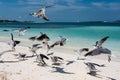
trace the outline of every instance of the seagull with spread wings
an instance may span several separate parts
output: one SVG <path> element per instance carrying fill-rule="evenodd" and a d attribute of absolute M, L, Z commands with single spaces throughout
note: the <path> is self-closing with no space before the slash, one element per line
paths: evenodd
<path fill-rule="evenodd" d="M 44 20 L 49 21 L 49 20 L 45 14 L 46 8 L 52 7 L 54 5 L 49 6 L 46 6 L 41 8 L 37 10 L 38 11 L 30 14 L 31 16 L 35 16 L 39 18 L 42 18 Z"/>

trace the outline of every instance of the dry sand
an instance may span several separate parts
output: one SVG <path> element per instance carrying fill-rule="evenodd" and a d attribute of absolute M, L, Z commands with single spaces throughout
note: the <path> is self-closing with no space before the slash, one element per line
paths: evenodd
<path fill-rule="evenodd" d="M 0 54 L 2 54 L 4 55 L 1 55 L 0 60 L 4 61 L 0 63 L 0 80 L 120 80 L 120 58 L 118 57 L 112 58 L 112 61 L 109 63 L 107 60 L 107 56 L 103 55 L 98 56 L 94 57 L 88 57 L 84 59 L 86 60 L 76 60 L 76 56 L 73 50 L 66 49 L 57 47 L 55 50 L 53 50 L 55 53 L 55 55 L 59 56 L 63 58 L 64 58 L 63 64 L 59 65 L 52 65 L 51 61 L 50 60 L 46 60 L 47 66 L 40 66 L 36 65 L 39 64 L 34 61 L 36 61 L 36 57 L 29 57 L 24 60 L 25 61 L 21 61 L 17 58 L 19 57 L 14 55 L 18 54 L 20 51 L 20 53 L 24 53 L 28 55 L 26 56 L 31 56 L 32 54 L 29 50 L 29 48 L 28 47 L 18 46 L 16 47 L 16 51 L 12 52 L 7 52 L 11 50 L 11 48 L 8 44 L 1 42 L 0 43 Z M 96 67 L 99 71 L 96 76 L 92 76 L 88 74 L 87 75 L 88 70 L 87 66 L 83 63 L 85 62 L 91 62 L 96 63 L 101 65 L 103 64 L 106 66 L 104 67 Z M 44 47 L 43 49 L 39 49 L 37 52 L 38 54 L 41 53 L 46 54 L 46 50 Z M 68 65 L 66 64 L 71 63 Z"/>

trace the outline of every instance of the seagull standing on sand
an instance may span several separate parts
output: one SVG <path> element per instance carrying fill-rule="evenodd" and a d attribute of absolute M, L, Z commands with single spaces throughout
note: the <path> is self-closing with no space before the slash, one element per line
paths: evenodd
<path fill-rule="evenodd" d="M 89 51 L 89 49 L 87 48 L 83 48 L 79 50 L 75 50 L 75 51 L 77 54 L 77 60 L 80 60 L 81 53 L 85 51 Z"/>
<path fill-rule="evenodd" d="M 41 8 L 36 12 L 30 14 L 31 16 L 35 16 L 39 18 L 41 18 L 47 21 L 49 21 L 49 20 L 46 16 L 45 14 L 46 8 L 53 7 L 51 6 L 46 6 L 42 8 Z"/>
<path fill-rule="evenodd" d="M 26 28 L 21 28 L 17 30 L 14 31 L 17 32 L 18 32 L 19 36 L 23 36 L 27 30 L 28 29 L 31 27 L 24 27 Z"/>
<path fill-rule="evenodd" d="M 20 41 L 16 40 L 14 40 L 13 35 L 11 32 L 11 38 L 12 42 L 11 46 L 12 44 L 12 50 L 15 50 L 16 45 L 20 43 Z"/>
<path fill-rule="evenodd" d="M 20 52 L 18 56 L 19 56 L 20 59 L 21 57 L 23 61 L 26 56 L 26 54 L 22 54 Z"/>

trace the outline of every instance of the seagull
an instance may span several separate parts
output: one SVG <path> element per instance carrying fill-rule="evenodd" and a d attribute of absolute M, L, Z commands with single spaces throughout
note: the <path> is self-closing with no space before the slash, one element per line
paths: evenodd
<path fill-rule="evenodd" d="M 42 41 L 43 41 L 43 44 L 47 44 L 47 42 L 51 39 L 44 33 L 40 32 L 41 35 L 39 36 L 35 36 L 28 38 L 33 41 L 35 40 Z"/>
<path fill-rule="evenodd" d="M 90 51 L 89 50 L 88 48 L 83 48 L 79 50 L 75 50 L 75 51 L 77 54 L 77 60 L 80 60 L 80 56 L 82 52 L 86 51 Z"/>
<path fill-rule="evenodd" d="M 24 27 L 26 28 L 21 28 L 17 30 L 14 31 L 17 32 L 18 32 L 19 36 L 23 36 L 27 30 L 28 29 L 30 29 L 30 27 Z"/>
<path fill-rule="evenodd" d="M 47 52 L 52 48 L 55 46 L 59 45 L 62 46 L 65 44 L 67 39 L 62 37 L 63 36 L 60 36 L 60 40 L 57 41 L 51 45 L 47 44 L 48 51 Z"/>
<path fill-rule="evenodd" d="M 63 59 L 64 61 L 64 59 L 58 56 L 54 56 L 54 54 L 53 56 L 54 52 L 47 54 L 48 57 L 49 55 L 52 61 L 54 65 L 55 64 L 56 64 L 60 62 L 61 64 Z"/>
<path fill-rule="evenodd" d="M 41 48 L 43 47 L 38 45 L 42 45 L 40 44 L 33 44 L 32 47 L 28 47 L 33 54 L 32 56 L 34 56 L 36 54 L 37 55 L 36 51 Z"/>
<path fill-rule="evenodd" d="M 5 29 L 2 31 L 7 32 L 10 30 Z"/>
<path fill-rule="evenodd" d="M 96 47 L 96 48 L 90 51 L 83 56 L 87 57 L 85 56 L 91 56 L 103 54 L 107 54 L 108 56 L 108 62 L 112 61 L 111 60 L 111 50 L 110 50 L 106 48 L 100 47 Z"/>
<path fill-rule="evenodd" d="M 41 8 L 37 10 L 38 11 L 30 14 L 31 16 L 35 16 L 39 18 L 42 18 L 44 20 L 49 21 L 49 20 L 45 14 L 46 8 L 52 7 L 54 5 L 49 6 L 46 6 Z"/>
<path fill-rule="evenodd" d="M 65 44 L 67 39 L 61 36 L 59 36 L 60 38 L 60 46 L 63 46 Z"/>
<path fill-rule="evenodd" d="M 86 73 L 91 75 L 94 76 L 98 75 L 95 73 L 98 71 L 95 66 L 101 67 L 105 67 L 105 65 L 104 64 L 100 65 L 95 63 L 88 62 L 84 63 L 86 62 L 83 63 L 88 67 L 90 72 Z"/>
<path fill-rule="evenodd" d="M 42 54 L 38 54 L 40 55 L 37 55 L 37 59 L 36 60 L 40 63 L 38 64 L 42 66 L 46 65 L 46 61 L 45 63 L 44 59 L 50 60 L 49 59 L 46 55 Z"/>
<path fill-rule="evenodd" d="M 11 32 L 11 38 L 12 42 L 11 46 L 12 44 L 12 50 L 15 50 L 16 45 L 20 43 L 20 41 L 16 40 L 14 40 L 13 35 Z"/>
<path fill-rule="evenodd" d="M 105 37 L 98 41 L 95 42 L 97 43 L 93 46 L 98 47 L 102 47 L 102 44 L 110 37 L 108 36 Z"/>
<path fill-rule="evenodd" d="M 96 68 L 94 64 L 89 62 L 85 63 L 84 61 L 84 63 L 89 69 L 89 71 L 90 72 L 86 73 L 94 76 L 96 76 L 97 69 Z"/>
<path fill-rule="evenodd" d="M 23 54 L 19 53 L 19 58 L 23 58 L 23 61 L 26 56 L 26 54 Z"/>

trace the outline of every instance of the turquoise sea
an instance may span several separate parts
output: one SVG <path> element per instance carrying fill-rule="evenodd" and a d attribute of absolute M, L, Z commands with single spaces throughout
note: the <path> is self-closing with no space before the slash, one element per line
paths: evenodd
<path fill-rule="evenodd" d="M 77 48 L 88 47 L 92 49 L 96 41 L 101 39 L 102 38 L 106 36 L 110 36 L 110 37 L 103 45 L 103 47 L 105 47 L 113 51 L 113 53 L 120 54 L 120 23 L 110 22 L 55 22 L 56 23 L 52 22 L 48 23 L 0 23 L 0 38 L 3 37 L 1 38 L 5 37 L 10 38 L 10 34 L 12 31 L 13 30 L 24 27 L 29 26 L 32 28 L 27 31 L 26 32 L 24 36 L 20 36 L 20 38 L 17 33 L 13 32 L 14 36 L 17 38 L 26 40 L 30 41 L 28 39 L 29 37 L 39 35 L 40 32 L 46 33 L 50 38 L 51 39 L 50 42 L 52 43 L 59 39 L 59 36 L 62 36 L 67 38 L 67 42 L 65 46 L 65 47 L 72 48 Z M 11 30 L 11 32 L 3 32 L 4 28 L 5 29 Z"/>

